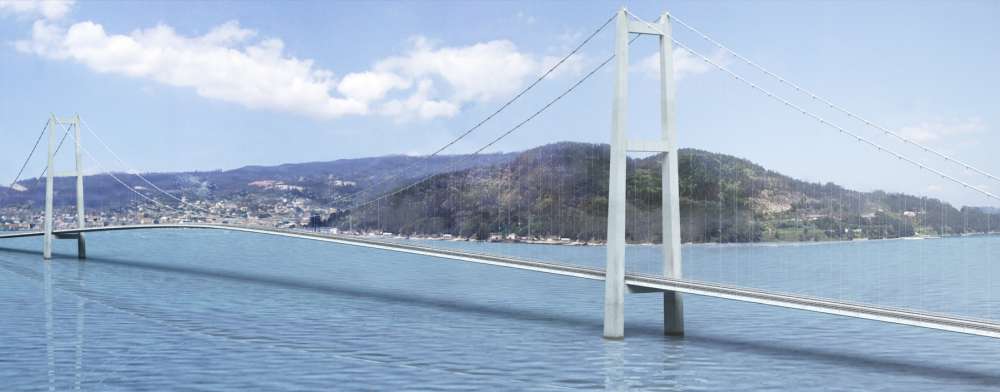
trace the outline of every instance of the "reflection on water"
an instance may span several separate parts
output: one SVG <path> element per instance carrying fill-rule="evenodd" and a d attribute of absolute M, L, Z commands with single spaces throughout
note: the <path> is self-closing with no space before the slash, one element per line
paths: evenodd
<path fill-rule="evenodd" d="M 43 274 L 43 290 L 45 310 L 46 357 L 47 359 L 48 387 L 49 390 L 55 390 L 55 360 L 53 334 L 53 301 L 51 261 L 43 261 L 42 266 Z"/>
<path fill-rule="evenodd" d="M 57 371 L 56 360 L 56 347 L 58 343 L 55 337 L 55 332 L 53 304 L 53 284 L 52 261 L 41 261 L 42 279 L 42 290 L 44 298 L 45 318 L 45 347 L 46 357 L 47 389 L 51 391 L 56 390 Z M 78 391 L 82 390 L 83 382 L 83 353 L 84 349 L 85 303 L 83 297 L 77 296 L 74 311 L 75 322 L 74 365 L 71 372 L 73 380 L 72 389 Z M 76 266 L 77 272 L 76 282 L 82 288 L 84 283 L 83 276 L 83 271 L 85 264 L 79 262 Z"/>
<path fill-rule="evenodd" d="M 996 390 L 1000 384 L 1000 343 L 989 339 L 692 296 L 686 298 L 688 337 L 662 337 L 660 294 L 636 294 L 626 297 L 626 341 L 601 340 L 602 283 L 291 239 L 237 233 L 180 231 L 102 233 L 91 238 L 91 260 L 78 262 L 68 244 L 57 243 L 61 257 L 43 263 L 32 239 L 0 243 L 0 282 L 0 380 L 4 390 L 401 390 L 565 390 Z M 992 261 L 973 258 L 980 251 L 998 245 L 997 238 L 941 239 L 937 248 L 927 240 L 779 247 L 697 246 L 685 248 L 686 271 L 693 276 L 777 289 L 852 296 L 873 302 L 904 302 L 989 316 L 991 305 L 968 305 L 973 302 L 993 303 Z M 553 256 L 584 264 L 601 261 L 600 247 L 526 247 L 517 245 L 454 243 L 458 246 L 543 257 Z M 941 267 L 930 262 L 947 252 L 953 265 Z M 917 302 L 914 278 L 930 293 Z M 983 289 L 943 287 L 956 282 Z M 941 276 L 921 279 L 921 268 Z M 629 254 L 642 255 L 646 247 Z"/>
<path fill-rule="evenodd" d="M 626 342 L 618 341 L 607 341 L 603 343 L 604 351 L 605 373 L 605 380 L 604 384 L 606 390 L 627 390 L 627 383 L 625 369 L 626 367 L 624 346 Z"/>
<path fill-rule="evenodd" d="M 76 338 L 75 355 L 74 378 L 74 390 L 81 391 L 82 377 L 82 356 L 84 344 L 85 306 L 85 301 L 82 297 L 78 296 L 76 310 Z M 86 264 L 82 263 L 77 263 L 77 282 L 80 288 L 84 289 L 84 283 L 83 274 Z"/>

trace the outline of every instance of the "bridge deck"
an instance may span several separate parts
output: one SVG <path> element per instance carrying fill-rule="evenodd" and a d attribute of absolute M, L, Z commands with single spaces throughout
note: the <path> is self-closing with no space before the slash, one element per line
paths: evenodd
<path fill-rule="evenodd" d="M 721 284 L 630 273 L 625 276 L 626 284 L 631 290 L 640 292 L 659 291 L 671 291 L 817 312 L 990 337 L 1000 338 L 1000 323 L 988 321 L 884 307 L 731 286 Z M 434 248 L 425 246 L 352 236 L 302 232 L 289 230 L 217 224 L 157 224 L 143 225 L 115 226 L 60 230 L 55 234 L 67 234 L 108 231 L 150 229 L 213 229 L 256 233 L 314 240 L 477 263 L 604 281 L 605 275 L 602 269 L 561 264 L 463 251 Z M 0 233 L 0 239 L 43 235 L 41 231 Z"/>

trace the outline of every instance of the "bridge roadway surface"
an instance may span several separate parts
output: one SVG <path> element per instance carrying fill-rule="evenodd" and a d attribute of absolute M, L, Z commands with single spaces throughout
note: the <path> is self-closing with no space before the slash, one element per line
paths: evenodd
<path fill-rule="evenodd" d="M 632 292 L 663 292 L 670 291 L 830 314 L 934 329 L 995 338 L 1000 338 L 1000 324 L 995 321 L 981 320 L 855 303 L 704 282 L 642 274 L 628 273 L 625 277 L 625 283 Z M 605 272 L 601 269 L 455 250 L 441 249 L 413 244 L 393 242 L 356 236 L 306 232 L 272 228 L 254 227 L 225 224 L 154 224 L 96 227 L 78 229 L 56 230 L 54 234 L 68 234 L 126 230 L 167 229 L 204 229 L 223 230 L 263 234 L 320 241 L 462 261 L 492 265 L 595 280 L 605 280 Z M 36 236 L 43 236 L 41 231 L 0 233 L 0 239 Z"/>

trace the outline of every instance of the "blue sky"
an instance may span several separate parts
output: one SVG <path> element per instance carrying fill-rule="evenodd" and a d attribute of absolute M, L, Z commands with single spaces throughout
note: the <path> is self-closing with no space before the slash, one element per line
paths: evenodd
<path fill-rule="evenodd" d="M 621 2 L 120 2 L 44 3 L 0 1 L 0 183 L 10 182 L 50 111 L 62 115 L 78 113 L 133 167 L 144 171 L 228 169 L 251 164 L 273 164 L 389 154 L 420 154 L 432 151 L 485 116 L 611 16 Z M 1000 172 L 997 92 L 1000 88 L 1000 46 L 994 21 L 1000 14 L 1000 3 L 971 1 L 940 4 L 929 2 L 659 2 L 625 2 L 626 7 L 649 20 L 666 10 L 764 66 L 877 123 L 995 174 Z M 812 181 L 831 181 L 862 190 L 881 189 L 941 197 L 960 204 L 981 205 L 999 204 L 869 148 L 775 102 L 682 52 L 678 60 L 677 121 L 681 145 L 742 156 L 778 171 Z M 611 72 L 608 68 L 494 149 L 509 151 L 562 140 L 607 142 L 610 124 Z M 762 85 L 849 129 L 994 193 L 1000 192 L 999 184 L 890 139 L 779 85 L 676 25 L 677 39 Z M 611 53 L 610 28 L 516 105 L 446 152 L 463 153 L 474 150 L 525 117 Z M 652 138 L 658 133 L 657 75 L 643 64 L 657 50 L 653 38 L 642 38 L 631 49 L 629 137 Z M 106 169 L 124 170 L 92 140 L 83 140 Z M 27 175 L 36 176 L 45 163 L 35 158 Z"/>

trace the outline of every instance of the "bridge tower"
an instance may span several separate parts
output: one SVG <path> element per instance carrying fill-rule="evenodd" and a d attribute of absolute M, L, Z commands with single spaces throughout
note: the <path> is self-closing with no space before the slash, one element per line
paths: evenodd
<path fill-rule="evenodd" d="M 61 239 L 76 239 L 78 247 L 78 258 L 82 259 L 86 258 L 86 249 L 84 233 L 66 234 L 54 234 L 53 210 L 54 204 L 54 179 L 56 175 L 54 165 L 54 161 L 56 150 L 56 130 L 62 129 L 61 125 L 67 125 L 73 130 L 75 153 L 75 171 L 66 175 L 74 175 L 76 179 L 76 206 L 78 229 L 85 229 L 85 221 L 83 175 L 81 145 L 80 119 L 78 115 L 68 119 L 59 119 L 53 114 L 50 118 L 46 127 L 48 135 L 48 148 L 46 173 L 45 213 L 44 218 L 43 259 L 52 259 L 52 242 L 54 237 Z"/>
<path fill-rule="evenodd" d="M 656 23 L 648 23 L 630 20 L 627 9 L 623 8 L 617 13 L 615 41 L 616 71 L 611 132 L 607 243 L 606 280 L 604 310 L 604 337 L 610 339 L 624 338 L 625 250 L 626 207 L 626 175 L 627 153 L 633 151 L 664 153 L 662 172 L 662 237 L 663 250 L 662 271 L 667 278 L 681 278 L 681 252 L 678 163 L 674 110 L 673 48 L 669 13 L 664 13 Z M 661 136 L 659 140 L 647 141 L 626 139 L 626 118 L 629 60 L 629 33 L 658 36 L 660 42 Z M 680 292 L 663 292 L 664 332 L 668 335 L 684 335 L 683 304 Z"/>

